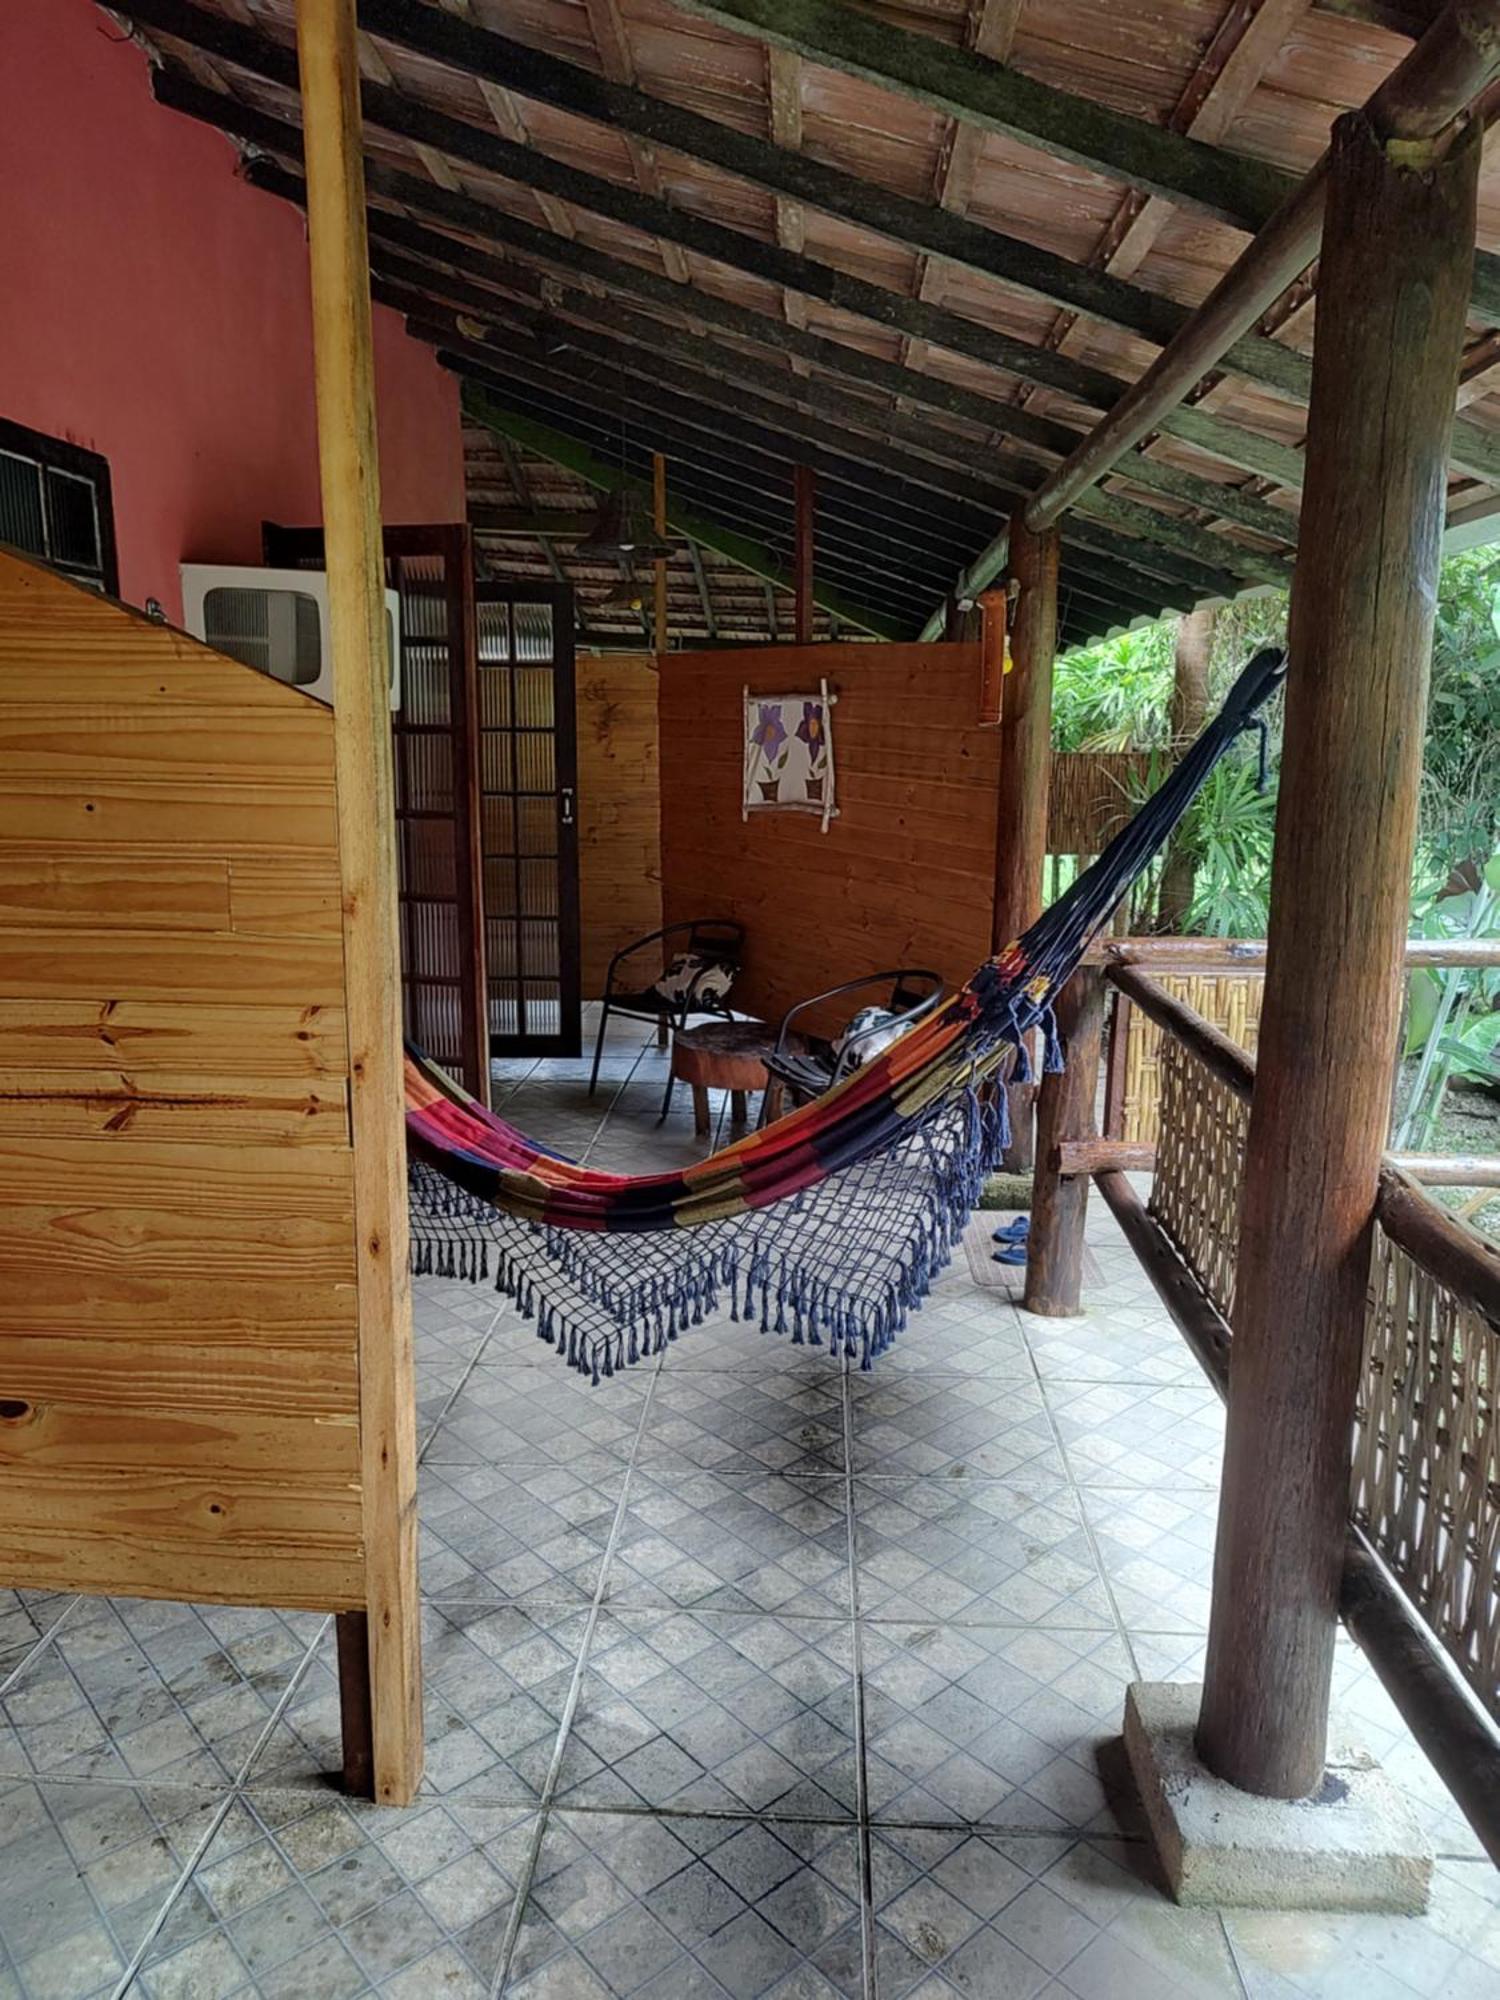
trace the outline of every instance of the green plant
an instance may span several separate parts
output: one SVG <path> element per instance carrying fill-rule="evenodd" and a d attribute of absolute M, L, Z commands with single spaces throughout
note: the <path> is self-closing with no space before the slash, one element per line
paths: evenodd
<path fill-rule="evenodd" d="M 1488 1082 L 1497 1080 L 1495 1057 L 1500 1044 L 1500 1011 L 1496 1011 L 1497 974 L 1460 968 L 1416 969 L 1410 974 L 1405 1055 L 1420 1057 L 1396 1135 L 1397 1148 L 1430 1146 L 1438 1126 L 1450 1081 L 1456 1074 Z M 1429 938 L 1462 939 L 1500 937 L 1500 855 L 1498 851 L 1484 864 L 1477 887 L 1453 892 L 1445 886 L 1426 898 L 1413 911 L 1414 934 Z"/>

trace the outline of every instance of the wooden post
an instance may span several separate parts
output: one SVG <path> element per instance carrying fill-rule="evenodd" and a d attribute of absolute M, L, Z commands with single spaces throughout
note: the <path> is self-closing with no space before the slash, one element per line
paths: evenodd
<path fill-rule="evenodd" d="M 1007 649 L 1008 596 L 1004 588 L 985 591 L 979 598 L 981 667 L 978 720 L 983 727 L 997 727 L 1003 722 L 1005 691 L 1005 664 Z"/>
<path fill-rule="evenodd" d="M 1172 753 L 1177 759 L 1196 738 L 1207 720 L 1209 673 L 1216 616 L 1215 608 L 1205 607 L 1186 614 L 1179 621 L 1175 651 L 1175 672 L 1171 714 Z M 1158 902 L 1158 929 L 1167 932 L 1180 931 L 1192 904 L 1195 876 L 1192 855 L 1178 832 L 1169 843 L 1163 866 Z"/>
<path fill-rule="evenodd" d="M 1479 128 L 1386 147 L 1364 113 L 1334 126 L 1298 565 L 1291 603 L 1290 660 L 1265 990 L 1247 1156 L 1231 1361 L 1228 1433 L 1199 1752 L 1218 1775 L 1252 1793 L 1288 1798 L 1311 1795 L 1322 1779 L 1337 1604 L 1349 1510 L 1350 1445 L 1377 1188 L 1399 1005 L 1449 440 L 1472 265 Z"/>
<path fill-rule="evenodd" d="M 1090 967 L 1077 970 L 1057 998 L 1057 1019 L 1068 1052 L 1066 1069 L 1043 1078 L 1038 1095 L 1036 1159 L 1023 1307 L 1043 1316 L 1077 1316 L 1080 1312 L 1084 1235 L 1090 1179 L 1086 1172 L 1063 1177 L 1054 1164 L 1054 1151 L 1062 1140 L 1093 1137 L 1106 995 L 1103 973 Z"/>
<path fill-rule="evenodd" d="M 667 560 L 663 557 L 656 557 L 653 564 L 654 582 L 654 648 L 658 656 L 664 655 L 669 646 L 667 599 Z M 658 538 L 664 537 L 667 531 L 666 464 L 665 455 L 653 452 L 653 526 Z"/>
<path fill-rule="evenodd" d="M 998 951 L 1041 914 L 1047 831 L 1053 665 L 1056 652 L 1059 540 L 1055 527 L 1033 535 L 1016 515 L 1011 524 L 1010 562 L 1019 590 L 1011 637 L 1012 668 L 1005 691 L 996 827 L 997 848 L 992 943 Z M 1015 1172 L 1032 1165 L 1034 1086 L 1011 1086 L 1010 1104 L 1013 1139 L 1005 1164 Z"/>
<path fill-rule="evenodd" d="M 334 738 L 350 1065 L 362 1475 L 374 1794 L 383 1803 L 406 1803 L 414 1794 L 422 1766 L 419 1612 L 416 1561 L 416 1469 L 391 742 L 363 165 L 354 0 L 297 0 L 297 32 L 305 145 L 317 416 L 335 694 Z"/>
<path fill-rule="evenodd" d="M 815 636 L 814 566 L 815 532 L 815 474 L 811 466 L 799 463 L 794 468 L 795 535 L 794 566 L 795 614 L 795 642 L 799 645 L 813 644 Z"/>

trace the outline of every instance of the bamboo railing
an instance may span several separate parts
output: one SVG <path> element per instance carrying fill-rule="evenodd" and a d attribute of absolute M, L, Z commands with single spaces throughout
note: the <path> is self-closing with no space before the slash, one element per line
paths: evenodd
<path fill-rule="evenodd" d="M 1388 1159 L 1379 1184 L 1361 1384 L 1351 1454 L 1351 1517 L 1341 1609 L 1406 1721 L 1493 1858 L 1500 1862 L 1500 1302 L 1500 1250 L 1435 1202 L 1396 1161 Z M 1111 984 L 1160 1034 L 1160 1125 L 1150 1202 L 1143 1201 L 1125 1172 L 1142 1164 L 1140 1146 L 1066 1133 L 1043 1168 L 1090 1172 L 1172 1317 L 1221 1395 L 1228 1397 L 1240 1201 L 1255 1066 L 1253 1058 L 1144 970 L 1142 960 L 1181 964 L 1180 940 L 1111 942 L 1093 955 Z"/>

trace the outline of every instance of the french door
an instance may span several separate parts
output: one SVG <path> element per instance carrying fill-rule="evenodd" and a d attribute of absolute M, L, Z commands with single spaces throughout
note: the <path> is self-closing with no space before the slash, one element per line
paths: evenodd
<path fill-rule="evenodd" d="M 482 1102 L 489 1099 L 479 820 L 476 627 L 471 535 L 466 525 L 392 526 L 383 532 L 387 584 L 399 600 L 400 698 L 391 714 L 404 1032 Z M 263 533 L 265 560 L 276 567 L 322 567 L 323 541 L 321 529 L 287 529 L 268 524 Z"/>
<path fill-rule="evenodd" d="M 488 581 L 476 585 L 479 776 L 489 1046 L 492 1056 L 579 1054 L 581 1033 L 576 747 L 572 592 L 567 588 Z"/>

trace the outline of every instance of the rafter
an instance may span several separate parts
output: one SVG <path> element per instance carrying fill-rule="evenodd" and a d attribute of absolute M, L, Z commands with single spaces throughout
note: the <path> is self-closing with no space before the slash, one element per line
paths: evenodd
<path fill-rule="evenodd" d="M 1185 323 L 1189 308 L 964 219 L 957 211 L 968 192 L 965 174 L 948 170 L 948 206 L 911 201 L 823 163 L 617 84 L 412 0 L 364 0 L 362 16 L 384 39 L 478 79 L 504 80 L 506 87 L 574 115 L 646 136 L 800 204 L 809 203 L 903 245 L 1160 344 Z M 476 149 L 476 128 L 378 88 L 367 97 L 366 116 L 414 142 L 436 146 L 541 191 L 808 296 L 836 303 L 827 268 L 779 244 L 780 263 L 753 259 L 756 240 L 644 199 L 622 209 L 617 185 L 566 167 L 508 141 Z M 287 51 L 184 0 L 121 0 L 136 17 L 270 80 L 290 85 Z M 1257 382 L 1293 398 L 1306 396 L 1309 377 L 1305 358 L 1268 340 L 1248 339 L 1232 355 L 1230 365 Z M 1044 356 L 1037 379 L 1089 401 L 1108 393 L 1113 378 L 1047 370 Z M 975 323 L 951 314 L 903 329 L 922 341 L 948 346 Z M 882 287 L 863 285 L 854 309 L 885 324 L 892 315 Z M 773 115 L 793 134 L 791 99 L 784 89 L 772 96 Z"/>
<path fill-rule="evenodd" d="M 366 177 L 372 191 L 520 250 L 526 255 L 624 287 L 676 314 L 688 309 L 693 318 L 774 345 L 843 374 L 858 377 L 931 406 L 952 409 L 970 394 L 932 375 L 903 369 L 842 342 L 787 326 L 774 330 L 764 314 L 695 288 L 687 305 L 683 291 L 656 274 L 579 242 L 565 243 L 495 206 L 427 186 L 372 162 Z M 790 260 L 774 247 L 731 231 L 714 229 L 719 255 L 733 255 L 776 283 L 786 274 L 777 259 L 804 265 L 804 281 L 846 308 L 879 315 L 884 322 L 911 326 L 913 315 L 936 315 L 947 346 L 987 365 L 1034 372 L 1037 352 L 969 321 L 803 260 Z M 161 99 L 284 158 L 301 159 L 298 128 L 240 101 L 207 92 L 171 69 L 157 72 L 154 88 Z M 1186 408 L 1164 418 L 1160 427 L 1245 469 L 1294 486 L 1301 476 L 1298 455 L 1275 442 Z M 1063 453 L 1077 443 L 1077 432 L 981 397 L 988 426 Z M 1111 406 L 1127 385 L 1101 371 L 1087 369 L 1096 399 Z M 621 220 L 644 198 L 602 182 Z M 1198 481 L 1204 505 L 1213 504 L 1214 482 Z M 1078 363 L 1064 365 L 1075 393 L 1080 390 Z M 681 218 L 682 228 L 706 229 L 696 218 Z M 479 134 L 473 143 L 483 147 L 502 144 Z"/>
<path fill-rule="evenodd" d="M 467 391 L 464 404 L 469 417 L 531 452 L 569 470 L 599 491 L 618 491 L 626 482 L 619 470 L 596 456 L 588 447 L 560 431 L 506 408 L 493 394 L 476 388 Z M 781 589 L 790 589 L 789 575 L 760 543 L 686 509 L 680 500 L 669 496 L 668 517 L 671 530 L 735 562 L 739 567 Z M 843 621 L 879 637 L 897 639 L 911 636 L 887 615 L 865 610 L 822 583 L 816 589 L 817 602 L 835 611 Z"/>

